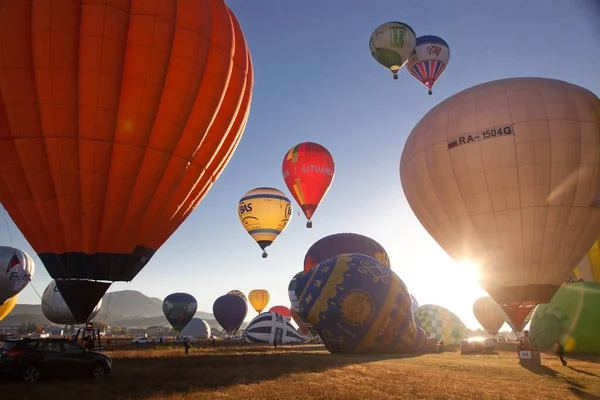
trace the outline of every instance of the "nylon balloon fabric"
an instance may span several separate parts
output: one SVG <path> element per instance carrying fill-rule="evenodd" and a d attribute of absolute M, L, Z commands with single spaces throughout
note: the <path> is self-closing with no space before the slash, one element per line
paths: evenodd
<path fill-rule="evenodd" d="M 424 332 L 416 327 L 412 313 L 410 296 L 406 287 L 399 277 L 385 265 L 373 258 L 362 254 L 343 254 L 323 261 L 308 273 L 297 277 L 297 286 L 302 291 L 297 293 L 301 316 L 317 329 L 328 350 L 332 353 L 411 353 L 423 351 L 428 343 Z"/>
<path fill-rule="evenodd" d="M 465 325 L 458 316 L 443 307 L 435 305 L 425 305 L 418 308 L 415 314 L 415 319 L 417 326 L 424 330 L 428 337 L 435 339 L 436 342 L 443 340 L 446 345 L 455 345 L 459 344 L 468 337 L 468 331 Z"/>
<path fill-rule="evenodd" d="M 247 304 L 241 297 L 231 294 L 226 294 L 216 299 L 213 305 L 213 314 L 215 318 L 225 331 L 230 335 L 240 327 L 244 320 L 247 314 Z"/>
<path fill-rule="evenodd" d="M 194 316 L 197 310 L 197 302 L 193 295 L 185 293 L 174 293 L 169 295 L 163 300 L 162 309 L 165 316 L 175 331 L 180 332 L 184 329 Z"/>

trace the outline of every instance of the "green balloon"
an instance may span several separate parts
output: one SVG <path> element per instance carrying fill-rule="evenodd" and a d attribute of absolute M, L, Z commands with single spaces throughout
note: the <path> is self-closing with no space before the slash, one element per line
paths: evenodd
<path fill-rule="evenodd" d="M 559 319 L 555 315 L 551 305 L 549 304 L 540 304 L 538 307 L 534 315 L 531 320 L 530 331 L 529 329 L 530 336 L 534 339 L 535 343 L 539 349 L 547 349 L 551 348 L 555 341 L 560 338 L 562 330 Z"/>

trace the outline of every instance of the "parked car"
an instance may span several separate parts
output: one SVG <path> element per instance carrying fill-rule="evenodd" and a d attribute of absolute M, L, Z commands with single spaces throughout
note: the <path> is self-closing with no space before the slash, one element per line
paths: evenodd
<path fill-rule="evenodd" d="M 65 376 L 88 375 L 95 379 L 100 379 L 112 371 L 112 361 L 110 357 L 104 354 L 86 349 L 79 344 L 67 339 L 39 339 L 23 338 L 25 339 L 9 340 L 0 346 L 0 374 L 18 378 L 28 382 L 35 382 L 45 376 Z"/>
<path fill-rule="evenodd" d="M 470 353 L 492 353 L 495 349 L 496 343 L 496 339 L 490 338 L 474 337 L 462 341 L 461 346 L 461 354 Z"/>
<path fill-rule="evenodd" d="M 153 343 L 152 339 L 147 337 L 139 337 L 132 340 L 132 344 L 148 344 Z"/>

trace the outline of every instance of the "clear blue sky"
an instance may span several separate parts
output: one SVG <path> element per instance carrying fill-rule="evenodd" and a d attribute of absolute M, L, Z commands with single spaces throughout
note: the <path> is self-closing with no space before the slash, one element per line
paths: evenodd
<path fill-rule="evenodd" d="M 479 327 L 472 314 L 472 302 L 484 293 L 475 283 L 471 271 L 454 263 L 421 226 L 403 196 L 399 176 L 399 161 L 403 145 L 413 126 L 436 104 L 459 91 L 487 81 L 510 77 L 535 76 L 566 80 L 600 94 L 600 7 L 597 0 L 505 0 L 501 1 L 341 0 L 228 0 L 229 5 L 240 21 L 251 52 L 255 71 L 255 83 L 249 121 L 241 143 L 223 174 L 194 212 L 131 283 L 114 283 L 111 290 L 133 289 L 161 299 L 179 290 L 196 296 L 200 310 L 211 312 L 214 299 L 234 288 L 247 293 L 254 288 L 266 288 L 271 294 L 270 305 L 289 305 L 286 288 L 292 276 L 302 269 L 303 256 L 312 243 L 324 236 L 340 232 L 358 232 L 380 241 L 390 255 L 393 270 L 400 276 L 421 304 L 439 304 L 458 314 L 469 327 Z M 286 150 L 303 141 L 316 141 L 328 148 L 336 160 L 336 175 L 329 193 L 313 218 L 314 229 L 306 229 L 304 217 L 298 217 L 295 202 L 292 222 L 269 249 L 269 258 L 261 259 L 261 250 L 241 226 L 237 216 L 237 201 L 251 188 L 270 185 L 289 194 L 281 175 L 281 163 Z M 395 20 L 410 24 L 418 36 L 432 34 L 446 39 L 452 51 L 449 66 L 434 88 L 433 96 L 427 96 L 427 89 L 403 69 L 397 81 L 392 80 L 391 73 L 375 62 L 368 51 L 369 34 L 380 24 Z M 40 295 L 50 279 L 39 259 L 34 257 L 37 265 L 33 285 Z M 15 226 L 9 221 L 13 245 L 36 255 Z M 40 299 L 30 285 L 20 295 L 20 303 L 40 303 Z M 0 239 L 2 244 L 11 244 L 6 226 L 1 220 Z M 257 315 L 251 309 L 247 321 Z"/>

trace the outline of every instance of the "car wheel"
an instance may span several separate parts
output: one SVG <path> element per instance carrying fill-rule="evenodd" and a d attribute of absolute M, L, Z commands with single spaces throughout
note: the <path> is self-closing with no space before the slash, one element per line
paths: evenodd
<path fill-rule="evenodd" d="M 42 373 L 41 370 L 38 366 L 34 365 L 30 365 L 28 366 L 27 366 L 22 370 L 21 377 L 24 382 L 29 382 L 31 383 L 39 381 L 41 378 Z"/>
<path fill-rule="evenodd" d="M 97 380 L 101 379 L 105 376 L 106 372 L 106 369 L 104 365 L 100 364 L 95 364 L 92 368 L 91 374 L 92 378 L 92 379 Z"/>

